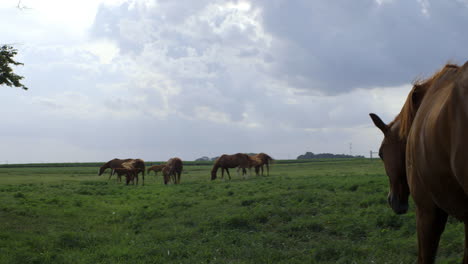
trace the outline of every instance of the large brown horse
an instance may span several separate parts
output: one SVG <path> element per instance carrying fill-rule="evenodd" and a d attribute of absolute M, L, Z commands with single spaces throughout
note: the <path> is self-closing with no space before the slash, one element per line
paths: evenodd
<path fill-rule="evenodd" d="M 371 114 L 372 121 L 385 135 L 378 154 L 383 159 L 386 172 L 390 181 L 390 192 L 388 198 L 389 204 L 396 213 L 405 213 L 408 208 L 408 195 L 411 194 L 416 206 L 416 216 L 418 239 L 418 263 L 434 263 L 440 238 L 445 227 L 448 215 L 452 215 L 465 223 L 465 235 L 464 264 L 468 263 L 468 138 L 466 134 L 468 130 L 468 62 L 461 67 L 454 65 L 448 64 L 437 73 L 426 80 L 417 82 L 413 87 L 399 115 L 388 126 L 376 114 Z"/>
<path fill-rule="evenodd" d="M 138 171 L 136 178 L 137 178 L 137 184 L 138 182 L 138 173 L 142 172 L 143 186 L 144 184 L 145 168 L 145 164 L 143 160 L 141 159 L 118 159 L 116 158 L 109 161 L 102 166 L 100 167 L 98 175 L 102 175 L 106 169 L 110 168 L 111 169 L 111 173 L 109 177 L 109 179 L 116 173 L 115 169 L 118 168 L 122 168 L 122 164 L 127 162 L 131 162 L 133 167 L 135 167 Z M 121 181 L 121 175 L 124 175 L 124 173 L 118 173 L 117 171 L 118 180 Z"/>
<path fill-rule="evenodd" d="M 211 180 L 213 180 L 217 178 L 217 171 L 220 167 L 221 169 L 221 178 L 224 178 L 224 171 L 226 171 L 228 175 L 229 179 L 231 179 L 231 177 L 228 169 L 231 168 L 238 168 L 237 171 L 239 175 L 239 169 L 245 169 L 250 168 L 250 160 L 248 154 L 238 153 L 236 154 L 230 155 L 224 154 L 219 157 L 215 162 L 212 169 L 211 174 Z"/>
<path fill-rule="evenodd" d="M 172 178 L 173 183 L 176 184 L 180 184 L 181 173 L 182 173 L 183 168 L 183 164 L 181 159 L 177 157 L 176 157 L 169 159 L 162 170 L 162 172 L 164 180 L 164 184 L 165 184 L 169 183 Z"/>

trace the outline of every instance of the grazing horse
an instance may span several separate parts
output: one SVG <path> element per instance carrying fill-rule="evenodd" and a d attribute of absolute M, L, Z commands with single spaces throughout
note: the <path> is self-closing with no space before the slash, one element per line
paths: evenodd
<path fill-rule="evenodd" d="M 115 174 L 116 172 L 119 176 L 124 175 L 126 176 L 126 185 L 128 185 L 130 181 L 131 181 L 133 185 L 135 184 L 134 181 L 135 177 L 137 180 L 137 185 L 138 183 L 138 173 L 140 172 L 140 168 L 133 166 L 136 164 L 132 159 L 131 161 L 125 162 L 121 164 L 121 167 L 115 168 Z"/>
<path fill-rule="evenodd" d="M 98 176 L 100 176 L 104 173 L 106 169 L 110 168 L 111 169 L 111 173 L 109 177 L 109 180 L 114 174 L 114 170 L 115 168 L 119 168 L 123 165 L 121 164 L 129 161 L 133 159 L 119 159 L 115 158 L 111 160 L 110 160 L 100 167 L 98 174 Z"/>
<path fill-rule="evenodd" d="M 257 176 L 259 176 L 259 168 L 263 166 L 263 163 L 261 159 L 256 155 L 249 155 L 249 169 L 253 168 L 251 167 L 255 168 L 256 177 Z M 247 173 L 246 169 L 244 167 L 242 170 L 243 175 Z M 263 173 L 263 170 L 262 171 Z"/>
<path fill-rule="evenodd" d="M 385 124 L 376 114 L 370 114 L 375 125 L 383 132 L 384 136 L 379 152 L 390 180 L 390 192 L 388 196 L 388 200 L 391 207 L 397 214 L 405 213 L 408 208 L 408 197 L 410 193 L 416 205 L 416 217 L 418 240 L 418 263 L 434 263 L 441 234 L 444 230 L 448 215 L 454 216 L 465 224 L 465 243 L 463 263 L 468 263 L 468 141 L 466 134 L 468 127 L 468 62 L 461 67 L 454 65 L 448 64 L 430 78 L 415 83 L 399 115 L 391 123 Z"/>
<path fill-rule="evenodd" d="M 230 155 L 224 154 L 219 157 L 215 162 L 212 169 L 211 174 L 211 180 L 213 180 L 217 178 L 217 171 L 220 167 L 221 169 L 221 178 L 225 179 L 224 178 L 224 171 L 226 171 L 228 175 L 229 179 L 231 179 L 231 177 L 228 169 L 231 168 L 238 168 L 237 171 L 239 175 L 239 170 L 242 169 L 250 168 L 250 160 L 248 154 L 238 153 L 236 154 Z"/>
<path fill-rule="evenodd" d="M 261 163 L 260 165 L 255 167 L 255 171 L 257 175 L 259 174 L 259 170 L 261 170 L 262 177 L 264 175 L 264 171 L 263 166 L 265 165 L 267 169 L 267 176 L 269 176 L 269 166 L 273 160 L 273 158 L 267 154 L 263 153 L 258 153 L 260 154 L 253 155 L 257 158 L 260 159 Z"/>
<path fill-rule="evenodd" d="M 154 165 L 148 168 L 147 170 L 148 176 L 150 172 L 153 171 L 155 172 L 155 175 L 157 175 L 157 173 L 163 170 L 163 169 L 166 165 L 167 164 L 163 164 L 159 165 Z"/>
<path fill-rule="evenodd" d="M 183 164 L 181 159 L 177 157 L 176 157 L 169 159 L 162 170 L 162 172 L 164 180 L 164 184 L 165 184 L 169 183 L 172 178 L 173 183 L 176 184 L 180 184 L 181 173 L 182 173 L 183 168 Z"/>
<path fill-rule="evenodd" d="M 118 180 L 121 181 L 121 175 L 124 175 L 124 173 L 120 173 L 115 171 L 115 169 L 120 168 L 122 168 L 122 164 L 125 163 L 130 162 L 135 169 L 136 167 L 137 173 L 137 184 L 138 182 L 138 173 L 142 172 L 143 186 L 144 184 L 145 168 L 145 164 L 143 160 L 141 159 L 117 159 L 115 158 L 106 163 L 102 166 L 100 168 L 99 172 L 99 176 L 103 174 L 105 170 L 109 168 L 112 169 L 111 174 L 108 179 L 117 172 Z"/>

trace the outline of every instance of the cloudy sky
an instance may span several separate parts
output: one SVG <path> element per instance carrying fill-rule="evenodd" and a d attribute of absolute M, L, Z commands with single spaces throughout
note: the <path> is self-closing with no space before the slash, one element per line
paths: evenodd
<path fill-rule="evenodd" d="M 306 151 L 340 153 L 351 154 L 368 155 L 370 150 L 377 150 L 382 136 L 369 119 L 368 112 L 375 112 L 388 122 L 397 114 L 414 80 L 428 76 L 449 61 L 462 64 L 468 59 L 468 0 L 334 0 L 253 0 L 249 1 L 185 0 L 80 0 L 72 1 L 50 0 L 1 0 L 0 5 L 0 22 L 1 43 L 12 45 L 20 51 L 16 59 L 24 64 L 14 70 L 23 77 L 28 91 L 0 86 L 1 105 L 0 163 L 104 161 L 117 157 L 137 157 L 152 161 L 178 156 L 185 160 L 236 152 L 265 152 L 277 159 L 295 158 Z"/>

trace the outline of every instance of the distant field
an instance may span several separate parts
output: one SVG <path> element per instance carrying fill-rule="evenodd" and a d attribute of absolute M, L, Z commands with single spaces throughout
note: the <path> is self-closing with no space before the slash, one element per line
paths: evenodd
<path fill-rule="evenodd" d="M 126 186 L 108 178 L 108 174 L 100 177 L 96 176 L 99 163 L 0 166 L 0 263 L 301 263 L 415 263 L 417 251 L 414 209 L 412 203 L 408 214 L 400 216 L 394 214 L 386 203 L 388 181 L 380 160 L 356 159 L 348 160 L 278 161 L 271 169 L 270 176 L 242 179 L 231 169 L 232 181 L 210 180 L 211 163 L 186 163 L 181 184 L 164 186 L 161 176 L 146 176 L 145 186 Z M 450 218 L 441 241 L 437 263 L 460 263 L 463 255 L 463 225 Z"/>

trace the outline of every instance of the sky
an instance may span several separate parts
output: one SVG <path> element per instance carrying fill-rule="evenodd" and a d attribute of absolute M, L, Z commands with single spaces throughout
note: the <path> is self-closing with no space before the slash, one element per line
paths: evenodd
<path fill-rule="evenodd" d="M 30 90 L 0 86 L 1 105 L 0 163 L 73 162 L 107 161 L 113 158 L 140 158 L 150 161 L 163 161 L 176 156 L 184 160 L 193 160 L 203 156 L 214 157 L 222 154 L 266 152 L 276 159 L 294 159 L 305 152 L 347 154 L 369 156 L 369 151 L 377 151 L 383 136 L 370 120 L 368 113 L 376 113 L 386 122 L 390 122 L 398 113 L 414 81 L 429 76 L 448 62 L 463 64 L 468 58 L 466 26 L 468 22 L 468 0 L 334 0 L 243 0 L 235 1 L 221 0 L 87 0 L 71 1 L 49 0 L 0 0 L 0 22 L 1 43 L 13 45 L 19 52 L 15 59 L 25 64 L 14 68 L 15 72 L 25 77 L 23 82 Z"/>

